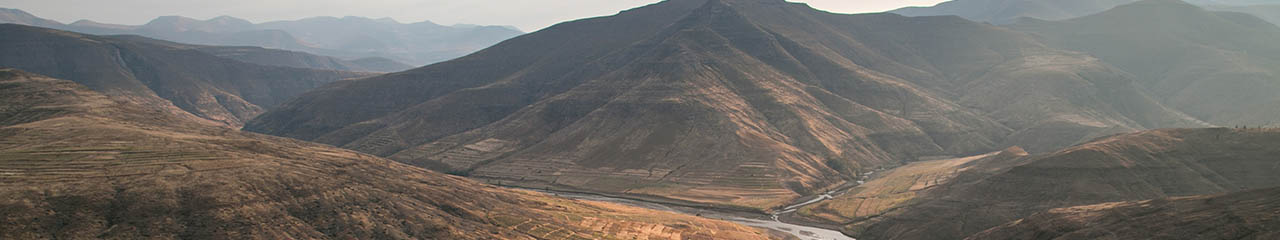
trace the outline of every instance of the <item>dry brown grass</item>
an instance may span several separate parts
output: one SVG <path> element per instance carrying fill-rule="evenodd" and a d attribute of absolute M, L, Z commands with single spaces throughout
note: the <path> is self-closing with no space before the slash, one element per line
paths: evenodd
<path fill-rule="evenodd" d="M 373 156 L 322 145 L 213 127 L 166 115 L 157 110 L 112 100 L 67 81 L 56 80 L 8 70 L 0 71 L 0 102 L 12 108 L 0 108 L 0 168 L 0 231 L 0 239 L 85 238 L 230 239 L 748 239 L 770 239 L 766 231 L 717 220 L 610 204 L 557 198 L 538 193 L 505 189 L 417 168 Z"/>
<path fill-rule="evenodd" d="M 982 155 L 958 158 L 917 162 L 893 169 L 879 177 L 852 189 L 847 193 L 830 200 L 801 208 L 797 213 L 804 216 L 837 223 L 844 223 L 859 219 L 863 219 L 879 215 L 887 211 L 907 204 L 920 192 L 936 185 L 945 184 L 960 172 L 965 170 L 965 164 L 996 154 L 992 153 Z"/>

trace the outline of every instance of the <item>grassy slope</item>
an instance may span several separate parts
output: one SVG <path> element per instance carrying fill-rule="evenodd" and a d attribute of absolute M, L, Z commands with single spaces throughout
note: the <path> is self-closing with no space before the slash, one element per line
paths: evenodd
<path fill-rule="evenodd" d="M 504 189 L 327 146 L 206 126 L 163 114 L 160 110 L 114 101 L 74 83 L 5 69 L 0 72 L 0 124 L 0 216 L 6 224 L 0 225 L 0 239 L 56 238 L 277 239 L 285 238 L 478 239 L 767 239 L 761 230 L 720 221 L 604 203 L 568 200 L 530 192 Z"/>

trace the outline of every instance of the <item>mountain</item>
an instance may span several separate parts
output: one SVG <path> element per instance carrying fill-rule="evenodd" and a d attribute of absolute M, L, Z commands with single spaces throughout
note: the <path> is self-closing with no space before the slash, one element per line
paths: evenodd
<path fill-rule="evenodd" d="M 857 190 L 826 203 L 802 211 L 815 219 L 847 224 L 843 231 L 857 238 L 891 239 L 959 239 L 1012 221 L 1056 208 L 1124 201 L 1137 201 L 1172 197 L 1216 194 L 1280 186 L 1280 175 L 1275 174 L 1276 156 L 1280 156 L 1280 129 L 1163 129 L 1116 135 L 1048 154 L 1028 155 L 1014 150 L 974 160 L 943 162 L 893 170 L 882 177 L 867 183 L 866 191 Z"/>
<path fill-rule="evenodd" d="M 278 29 L 289 33 L 316 48 L 334 50 L 317 52 L 321 54 L 352 58 L 374 56 L 389 58 L 419 66 L 456 58 L 524 33 L 511 27 L 466 25 L 452 26 L 444 26 L 427 21 L 405 24 L 389 19 L 373 19 L 358 17 L 315 17 L 298 20 L 266 22 L 256 25 L 255 29 Z"/>
<path fill-rule="evenodd" d="M 1273 107 L 1280 102 L 1280 69 L 1280 35 L 1280 28 L 1248 14 L 1229 12 L 1211 12 L 1177 0 L 1147 0 L 1086 17 L 1056 22 L 1030 20 L 1009 26 L 1014 29 L 1033 33 L 1055 46 L 1089 53 L 1135 76 L 1139 83 L 1149 90 L 1158 101 L 1195 117 L 1222 126 L 1245 125 L 1255 126 L 1273 123 L 1280 115 L 1280 110 Z"/>
<path fill-rule="evenodd" d="M 6 223 L 0 226 L 0 239 L 90 238 L 125 239 L 144 238 L 173 239 L 681 239 L 765 239 L 772 238 L 761 230 L 721 221 L 598 202 L 570 200 L 527 191 L 503 189 L 329 146 L 214 127 L 166 115 L 159 109 L 116 100 L 69 81 L 53 79 L 6 68 L 0 74 L 0 138 L 0 214 Z"/>
<path fill-rule="evenodd" d="M 1112 133 L 1164 126 L 1201 125 L 1151 99 L 1135 86 L 1130 76 L 1084 54 L 1047 48 L 1029 35 L 954 17 L 907 18 L 894 14 L 838 15 L 779 0 L 671 0 L 603 17 L 568 22 L 506 41 L 466 57 L 403 72 L 331 84 L 307 93 L 251 121 L 246 130 L 335 145 L 433 169 L 506 183 L 616 194 L 662 200 L 766 209 L 784 204 L 794 198 L 845 183 L 864 170 L 899 165 L 922 157 L 986 152 L 1021 143 L 1034 152 L 1048 151 Z"/>
<path fill-rule="evenodd" d="M 0 8 L 0 23 L 12 23 L 99 35 L 137 35 L 164 40 L 189 44 L 225 46 L 250 46 L 304 52 L 347 59 L 375 59 L 379 62 L 404 62 L 410 65 L 419 66 L 456 58 L 524 33 L 512 27 L 460 24 L 452 26 L 444 26 L 427 21 L 405 24 L 388 18 L 374 19 L 359 17 L 318 17 L 287 21 L 277 21 L 255 24 L 245 20 L 228 16 L 222 16 L 206 20 L 201 20 L 178 16 L 161 16 L 143 25 L 128 25 L 108 24 L 82 20 L 67 24 L 40 18 L 17 9 Z M 409 69 L 405 67 L 393 71 Z"/>
<path fill-rule="evenodd" d="M 345 60 L 332 57 L 316 55 L 307 53 L 258 47 L 214 46 L 184 44 L 154 39 L 133 35 L 119 35 L 112 38 L 143 42 L 179 49 L 192 49 L 221 57 L 259 65 L 344 71 L 367 72 L 391 72 L 400 71 L 413 68 L 411 66 L 388 59 L 376 57 L 352 60 Z"/>
<path fill-rule="evenodd" d="M 1221 6 L 1247 6 L 1258 5 L 1275 4 L 1275 2 L 1270 0 L 1187 0 L 1186 2 L 1202 6 L 1214 5 Z"/>
<path fill-rule="evenodd" d="M 74 81 L 111 96 L 144 104 L 167 107 L 173 113 L 188 112 L 216 124 L 237 127 L 266 110 L 311 88 L 346 78 L 367 76 L 372 74 L 257 65 L 215 56 L 204 52 L 168 43 L 160 44 L 153 40 L 139 40 L 135 37 L 102 37 L 13 24 L 0 24 L 0 67 L 16 68 L 36 73 Z"/>
<path fill-rule="evenodd" d="M 1253 15 L 1276 25 L 1280 25 L 1280 4 L 1270 3 L 1271 4 L 1266 4 L 1242 6 L 1220 5 L 1203 5 L 1202 7 L 1208 10 L 1215 11 L 1219 11 L 1240 12 Z"/>
<path fill-rule="evenodd" d="M 260 65 L 331 70 L 343 71 L 372 72 L 380 73 L 401 71 L 413 68 L 412 66 L 389 59 L 380 57 L 372 57 L 350 60 L 345 60 L 337 58 L 300 52 L 253 47 L 198 46 L 194 49 L 217 56 Z"/>
<path fill-rule="evenodd" d="M 18 9 L 0 8 L 0 23 L 10 23 L 19 24 L 49 28 L 61 27 L 63 24 L 52 20 L 44 19 Z"/>
<path fill-rule="evenodd" d="M 905 16 L 937 16 L 954 15 L 975 21 L 1002 25 L 1016 23 L 1022 18 L 1030 18 L 1053 21 L 1064 20 L 1096 14 L 1123 5 L 1138 2 L 1143 0 L 952 0 L 928 7 L 907 7 L 890 11 Z M 1274 24 L 1280 25 L 1280 6 L 1271 0 L 1187 0 L 1187 2 L 1212 10 L 1249 13 L 1267 20 Z"/>
<path fill-rule="evenodd" d="M 406 70 L 414 68 L 413 66 L 390 59 L 381 57 L 368 57 L 350 60 L 346 60 L 353 65 L 359 66 L 363 68 L 378 72 L 394 72 Z"/>
<path fill-rule="evenodd" d="M 1114 203 L 1055 209 L 984 231 L 968 238 L 972 240 L 985 239 L 1129 239 L 1153 238 L 1162 239 L 1280 239 L 1280 197 L 1280 188 L 1265 189 L 1212 196 L 1203 196 Z"/>
<path fill-rule="evenodd" d="M 1005 24 L 1012 23 L 1021 18 L 1033 18 L 1047 20 L 1061 20 L 1089 15 L 1107 10 L 1120 5 L 1136 2 L 1140 0 L 952 0 L 929 7 L 908 7 L 890 11 L 905 16 L 935 16 L 954 15 L 975 21 L 997 24 Z"/>
<path fill-rule="evenodd" d="M 278 49 L 315 52 L 320 50 L 312 48 L 306 43 L 295 38 L 290 33 L 274 29 L 252 29 L 252 24 L 244 20 L 224 16 L 204 21 L 178 16 L 164 16 L 153 20 L 143 25 L 134 26 L 105 24 L 82 20 L 68 25 L 49 27 L 56 29 L 98 35 L 137 35 L 164 40 L 191 44 L 229 46 L 255 46 Z"/>

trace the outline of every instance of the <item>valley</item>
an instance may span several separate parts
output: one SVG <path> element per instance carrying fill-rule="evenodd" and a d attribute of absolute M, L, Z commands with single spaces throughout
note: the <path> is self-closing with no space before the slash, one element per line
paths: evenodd
<path fill-rule="evenodd" d="M 541 190 L 536 191 L 552 194 L 559 197 L 616 203 L 656 210 L 673 212 L 713 219 L 725 220 L 748 226 L 784 232 L 797 239 L 806 240 L 823 240 L 827 239 L 846 240 L 854 240 L 838 231 L 825 228 L 825 226 L 815 227 L 808 224 L 797 224 L 778 219 L 776 215 L 769 215 L 751 212 L 734 211 L 722 209 L 710 209 L 680 205 L 624 198 L 612 197 L 595 194 Z"/>
<path fill-rule="evenodd" d="M 0 239 L 583 239 L 680 240 L 1167 239 L 1251 240 L 1280 238 L 1280 44 L 1273 4 L 1262 0 L 950 0 L 931 7 L 896 3 L 890 12 L 843 13 L 786 0 L 654 0 L 623 4 L 615 1 L 494 1 L 483 9 L 460 7 L 470 3 L 338 2 L 289 7 L 212 2 L 221 7 L 164 6 L 120 0 L 113 5 L 51 6 L 35 1 L 0 5 Z M 15 8 L 61 19 L 124 19 L 110 11 L 69 11 L 83 6 L 134 6 L 146 24 L 112 24 L 83 20 L 66 24 Z M 408 24 L 383 16 L 318 17 L 354 12 L 416 17 Z M 520 18 L 516 25 L 538 29 L 527 34 L 501 22 Z M 260 22 L 226 16 L 245 14 Z"/>

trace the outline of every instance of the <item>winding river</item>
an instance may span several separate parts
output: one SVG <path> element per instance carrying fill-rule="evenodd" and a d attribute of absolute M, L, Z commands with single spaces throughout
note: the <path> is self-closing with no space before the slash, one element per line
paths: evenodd
<path fill-rule="evenodd" d="M 838 191 L 827 192 L 819 195 L 811 200 L 788 206 L 781 211 L 772 215 L 765 215 L 741 212 L 727 212 L 682 206 L 678 206 L 646 201 L 580 193 L 552 191 L 540 189 L 527 189 L 567 198 L 616 203 L 662 211 L 667 211 L 699 216 L 708 218 L 725 220 L 749 226 L 765 229 L 769 229 L 790 234 L 801 240 L 856 240 L 835 230 L 789 223 L 779 220 L 778 214 L 786 214 L 791 213 L 804 206 L 817 203 L 834 197 Z"/>

